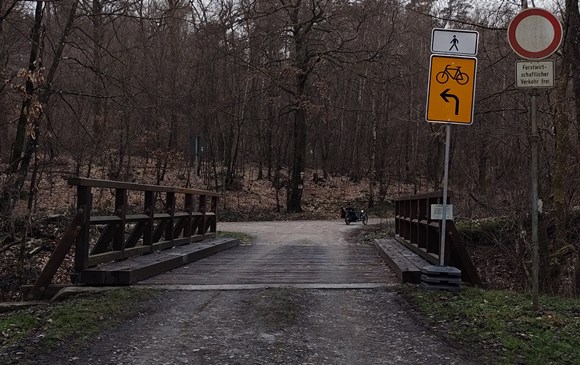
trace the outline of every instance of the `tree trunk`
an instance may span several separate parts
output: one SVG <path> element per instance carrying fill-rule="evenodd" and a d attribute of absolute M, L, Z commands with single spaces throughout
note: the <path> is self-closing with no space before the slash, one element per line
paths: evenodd
<path fill-rule="evenodd" d="M 576 162 L 578 166 L 580 163 L 580 81 L 580 13 L 579 6 L 577 1 L 568 1 L 567 8 L 570 21 L 568 31 L 570 43 L 569 47 L 571 66 L 572 70 L 574 99 L 576 113 L 575 118 L 577 134 L 576 157 Z M 580 294 L 580 241 L 576 240 L 575 271 L 575 287 L 576 295 Z"/>
<path fill-rule="evenodd" d="M 306 113 L 299 100 L 294 117 L 294 146 L 292 172 L 290 186 L 291 189 L 287 204 L 287 210 L 290 212 L 302 212 L 301 200 L 302 200 L 304 184 L 303 173 L 305 168 L 306 146 L 307 133 L 306 130 Z"/>
<path fill-rule="evenodd" d="M 6 113 L 2 112 L 0 114 L 0 163 L 2 163 L 5 158 L 9 158 L 9 142 L 7 137 L 8 133 L 8 118 Z M 10 11 L 16 4 L 14 1 L 9 9 L 4 10 L 4 0 L 0 0 L 0 40 L 3 36 L 3 21 Z M 4 91 L 6 87 L 6 84 L 0 86 L 0 110 L 7 110 Z M 0 47 L 0 65 L 6 65 L 8 61 L 8 54 L 4 52 L 2 47 Z M 0 80 L 6 80 L 5 67 L 0 67 Z"/>
<path fill-rule="evenodd" d="M 103 42 L 103 25 L 102 12 L 103 12 L 101 0 L 93 0 L 92 8 L 93 38 L 93 51 L 94 73 L 92 82 L 93 104 L 93 128 L 94 140 L 96 144 L 95 149 L 96 149 L 101 141 L 104 127 L 104 112 L 102 96 L 103 94 L 103 88 L 101 82 L 101 75 L 102 53 L 101 49 Z"/>
<path fill-rule="evenodd" d="M 369 166 L 369 194 L 368 207 L 373 209 L 374 205 L 374 195 L 373 186 L 376 182 L 377 174 L 376 158 L 377 136 L 377 118 L 378 120 L 376 109 L 376 97 L 372 97 L 371 129 L 372 137 L 371 142 L 371 146 Z"/>
<path fill-rule="evenodd" d="M 0 214 L 5 219 L 9 219 L 18 200 L 29 172 L 29 167 L 32 157 L 36 151 L 40 134 L 40 123 L 51 92 L 50 88 L 61 60 L 64 49 L 66 39 L 72 27 L 77 6 L 79 0 L 74 0 L 72 4 L 68 19 L 58 44 L 53 60 L 43 83 L 36 88 L 31 77 L 37 70 L 41 45 L 42 21 L 44 10 L 43 2 L 38 1 L 36 5 L 34 23 L 32 33 L 32 41 L 28 66 L 29 76 L 26 81 L 25 94 L 18 123 L 18 129 L 6 182 L 0 198 Z"/>
<path fill-rule="evenodd" d="M 571 66 L 575 51 L 575 43 L 578 32 L 577 16 L 570 16 L 578 13 L 578 2 L 574 0 L 568 0 L 566 6 L 566 14 L 563 18 L 567 20 L 563 52 L 561 71 L 556 90 L 556 101 L 554 126 L 555 140 L 555 150 L 556 158 L 552 192 L 554 204 L 555 218 L 556 238 L 551 251 L 555 254 L 568 244 L 566 189 L 569 179 L 568 175 L 569 135 L 570 122 L 567 112 L 567 95 Z M 551 267 L 552 290 L 556 294 L 562 281 L 561 275 L 566 261 L 564 256 L 553 260 Z"/>
<path fill-rule="evenodd" d="M 293 30 L 294 52 L 294 62 L 296 69 L 294 99 L 294 145 L 292 167 L 290 186 L 290 192 L 287 202 L 287 212 L 302 212 L 302 200 L 304 185 L 304 179 L 307 137 L 307 126 L 306 122 L 305 97 L 306 86 L 308 75 L 312 69 L 309 63 L 309 56 L 307 48 L 307 35 L 314 23 L 313 18 L 308 25 L 301 24 L 300 15 L 301 1 L 297 1 L 294 5 L 290 15 Z"/>
<path fill-rule="evenodd" d="M 35 94 L 35 86 L 33 80 L 28 76 L 25 85 L 25 95 L 22 103 L 20 115 L 18 119 L 16 135 L 12 151 L 8 172 L 12 174 L 17 172 L 23 156 L 26 134 L 26 128 L 33 108 L 31 108 Z M 44 12 L 44 6 L 42 1 L 37 1 L 35 11 L 35 15 L 31 38 L 31 48 L 29 56 L 28 71 L 29 75 L 33 75 L 37 70 L 37 65 L 38 55 L 40 51 L 40 40 L 42 31 L 41 29 Z"/>

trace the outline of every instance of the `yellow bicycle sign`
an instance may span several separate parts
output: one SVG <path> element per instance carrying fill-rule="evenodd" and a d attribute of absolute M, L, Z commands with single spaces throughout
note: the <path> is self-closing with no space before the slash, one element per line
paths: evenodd
<path fill-rule="evenodd" d="M 442 123 L 469 124 L 473 123 L 473 110 L 475 91 L 475 83 L 477 59 L 470 57 L 461 57 L 441 55 L 432 55 L 430 65 L 426 118 L 428 122 Z"/>

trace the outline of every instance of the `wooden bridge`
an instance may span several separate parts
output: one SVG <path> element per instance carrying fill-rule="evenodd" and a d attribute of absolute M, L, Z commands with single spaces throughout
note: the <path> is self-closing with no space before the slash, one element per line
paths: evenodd
<path fill-rule="evenodd" d="M 430 219 L 427 207 L 432 203 L 440 202 L 441 194 L 434 194 L 403 198 L 396 200 L 395 235 L 393 239 L 376 241 L 375 246 L 393 270 L 388 269 L 370 246 L 353 244 L 344 238 L 347 230 L 357 229 L 354 225 L 347 226 L 342 222 L 267 222 L 255 225 L 244 223 L 225 223 L 229 230 L 244 232 L 259 238 L 253 245 L 240 245 L 236 239 L 217 237 L 218 212 L 218 194 L 200 190 L 78 178 L 71 178 L 69 184 L 77 187 L 77 212 L 36 283 L 24 291 L 27 299 L 39 299 L 52 296 L 57 288 L 49 284 L 67 255 L 74 249 L 74 271 L 71 275 L 72 285 L 102 286 L 139 284 L 146 285 L 202 286 L 221 288 L 253 288 L 257 285 L 278 286 L 295 285 L 309 287 L 371 287 L 397 282 L 418 282 L 420 267 L 437 261 L 438 243 L 438 222 Z M 479 284 L 476 272 L 459 240 L 452 223 L 448 232 L 449 262 L 459 267 L 463 273 L 463 280 Z M 107 206 L 104 211 L 93 209 L 94 199 L 100 199 L 99 207 Z M 211 257 L 207 257 L 224 250 L 228 251 Z"/>
<path fill-rule="evenodd" d="M 229 248 L 239 244 L 236 239 L 216 239 L 218 194 L 209 191 L 153 185 L 146 185 L 94 179 L 71 178 L 68 185 L 77 186 L 77 205 L 76 214 L 35 284 L 26 290 L 25 298 L 40 299 L 50 287 L 51 280 L 74 245 L 74 271 L 71 275 L 71 283 L 79 285 L 128 285 Z M 95 211 L 92 204 L 96 194 L 105 200 L 106 211 Z M 200 244 L 190 245 L 196 241 Z"/>
<path fill-rule="evenodd" d="M 395 233 L 394 240 L 384 240 L 376 242 L 376 246 L 399 277 L 402 282 L 420 283 L 421 279 L 421 269 L 427 265 L 438 265 L 439 261 L 441 234 L 441 220 L 433 219 L 430 208 L 432 204 L 443 204 L 443 192 L 425 194 L 395 198 Z M 479 286 L 483 285 L 476 269 L 471 261 L 461 237 L 452 220 L 448 220 L 446 226 L 446 242 L 448 248 L 445 252 L 444 262 L 449 266 L 454 266 L 461 270 L 462 280 Z M 451 204 L 452 192 L 448 194 L 447 204 Z"/>

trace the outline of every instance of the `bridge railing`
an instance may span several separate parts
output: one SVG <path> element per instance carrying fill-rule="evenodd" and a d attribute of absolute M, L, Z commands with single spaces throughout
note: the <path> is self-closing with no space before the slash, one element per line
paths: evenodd
<path fill-rule="evenodd" d="M 71 276 L 73 283 L 79 283 L 82 271 L 103 263 L 124 259 L 214 237 L 216 236 L 218 193 L 202 190 L 165 186 L 138 184 L 115 181 L 80 178 L 68 179 L 68 184 L 77 188 L 77 213 L 56 248 L 28 296 L 34 298 L 41 297 L 68 253 L 75 245 L 74 272 Z M 105 194 L 113 194 L 108 205 L 96 211 L 93 206 L 94 195 L 97 190 Z"/>
<path fill-rule="evenodd" d="M 439 261 L 441 234 L 441 221 L 431 218 L 431 204 L 443 204 L 443 192 L 435 192 L 426 194 L 407 196 L 394 199 L 395 203 L 395 239 L 397 240 L 432 264 L 437 266 Z M 462 272 L 463 280 L 478 285 L 482 285 L 477 272 L 471 260 L 459 233 L 452 220 L 447 220 L 446 229 L 446 248 L 444 261 L 446 265 L 458 267 Z M 448 195 L 447 204 L 450 204 L 453 195 L 450 191 Z"/>

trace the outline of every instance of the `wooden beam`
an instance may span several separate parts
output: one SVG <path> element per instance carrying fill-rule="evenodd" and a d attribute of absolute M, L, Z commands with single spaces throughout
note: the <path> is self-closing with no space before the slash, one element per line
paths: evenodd
<path fill-rule="evenodd" d="M 114 224 L 113 245 L 113 250 L 118 251 L 123 249 L 125 244 L 125 221 L 127 209 L 127 189 L 116 189 L 115 194 L 115 213 L 121 220 L 117 223 Z"/>
<path fill-rule="evenodd" d="M 92 196 L 90 187 L 79 186 L 77 189 L 77 209 L 78 211 L 82 210 L 84 215 L 81 227 L 81 231 L 76 236 L 75 261 L 75 275 L 76 275 L 88 267 L 88 266 L 90 231 L 90 217 L 92 205 Z"/>
<path fill-rule="evenodd" d="M 167 192 L 166 197 L 166 212 L 169 216 L 169 219 L 167 219 L 166 227 L 164 237 L 166 241 L 172 241 L 174 237 L 173 232 L 174 234 L 175 216 L 175 193 L 171 192 Z"/>
<path fill-rule="evenodd" d="M 82 208 L 77 211 L 77 213 L 57 246 L 51 255 L 48 261 L 36 282 L 28 295 L 30 299 L 38 300 L 42 298 L 44 291 L 50 284 L 53 278 L 64 259 L 71 249 L 75 241 L 85 224 L 86 214 L 85 210 Z"/>
<path fill-rule="evenodd" d="M 198 195 L 219 196 L 219 193 L 209 191 L 176 187 L 155 185 L 141 184 L 131 183 L 116 181 L 96 179 L 91 179 L 76 177 L 72 177 L 68 179 L 68 184 L 72 186 L 117 189 L 122 189 L 139 191 L 162 192 L 171 192 Z"/>
<path fill-rule="evenodd" d="M 143 234 L 143 232 L 147 223 L 142 221 L 138 223 L 137 223 L 133 229 L 130 233 L 126 241 L 125 248 L 130 248 L 135 247 L 137 243 Z"/>
<path fill-rule="evenodd" d="M 148 217 L 143 233 L 143 245 L 151 245 L 153 242 L 154 222 L 155 206 L 154 193 L 150 191 L 146 191 L 144 198 L 145 201 L 144 206 L 144 212 Z"/>
<path fill-rule="evenodd" d="M 113 226 L 115 223 L 111 224 L 108 224 L 104 231 L 98 239 L 95 245 L 91 251 L 90 255 L 98 254 L 110 251 L 110 245 L 113 239 L 113 234 L 116 228 Z"/>
<path fill-rule="evenodd" d="M 113 261 L 123 260 L 129 258 L 167 249 L 173 247 L 179 246 L 194 242 L 199 242 L 208 239 L 215 238 L 216 234 L 209 234 L 205 235 L 197 235 L 190 237 L 177 239 L 172 241 L 163 241 L 155 243 L 149 246 L 140 245 L 120 251 L 113 251 L 90 256 L 89 261 L 89 267 L 92 267 Z"/>

